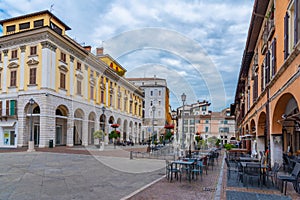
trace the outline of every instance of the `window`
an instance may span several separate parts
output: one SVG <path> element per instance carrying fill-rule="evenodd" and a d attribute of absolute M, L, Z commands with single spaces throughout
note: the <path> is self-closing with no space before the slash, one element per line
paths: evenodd
<path fill-rule="evenodd" d="M 228 124 L 228 121 L 226 120 L 224 120 L 224 124 Z"/>
<path fill-rule="evenodd" d="M 161 101 L 158 101 L 158 105 L 160 106 L 161 105 Z"/>
<path fill-rule="evenodd" d="M 94 98 L 94 86 L 91 85 L 90 88 L 90 99 L 93 100 Z"/>
<path fill-rule="evenodd" d="M 292 51 L 294 46 L 298 43 L 298 41 L 300 38 L 300 33 L 298 30 L 298 29 L 300 26 L 299 14 L 300 2 L 299 0 L 294 0 L 294 1 L 290 6 L 288 9 L 284 18 L 284 59 L 285 59 L 289 56 Z"/>
<path fill-rule="evenodd" d="M 13 59 L 17 58 L 18 54 L 17 55 L 17 50 L 12 50 L 11 53 L 11 59 Z"/>
<path fill-rule="evenodd" d="M 17 109 L 17 101 L 15 100 L 10 100 L 9 103 L 9 116 L 13 116 L 16 115 Z M 7 105 L 8 107 L 8 104 Z"/>
<path fill-rule="evenodd" d="M 15 30 L 15 25 L 10 25 L 12 26 L 7 26 L 7 27 L 6 30 L 7 28 L 7 33 L 12 32 L 16 31 Z"/>
<path fill-rule="evenodd" d="M 113 106 L 113 95 L 111 93 L 109 97 L 110 98 L 110 102 L 109 100 L 110 103 L 110 106 Z"/>
<path fill-rule="evenodd" d="M 150 96 L 153 96 L 153 91 L 150 91 Z"/>
<path fill-rule="evenodd" d="M 30 28 L 30 22 L 25 22 L 27 23 L 23 23 L 19 24 L 19 30 L 22 30 Z"/>
<path fill-rule="evenodd" d="M 159 96 L 161 96 L 161 91 L 159 91 Z"/>
<path fill-rule="evenodd" d="M 188 120 L 184 120 L 184 124 L 187 125 L 188 125 Z"/>
<path fill-rule="evenodd" d="M 0 51 L 0 62 L 2 62 L 2 53 Z"/>
<path fill-rule="evenodd" d="M 62 33 L 62 29 L 60 28 L 55 24 L 51 22 L 50 21 L 50 25 L 51 29 L 52 29 L 57 33 L 61 35 Z"/>
<path fill-rule="evenodd" d="M 206 120 L 205 123 L 208 124 L 209 122 L 209 120 Z"/>
<path fill-rule="evenodd" d="M 264 91 L 265 87 L 265 77 L 264 72 L 265 74 L 265 69 L 264 62 L 261 66 L 261 92 Z"/>
<path fill-rule="evenodd" d="M 276 38 L 274 38 L 271 44 L 271 53 L 270 68 L 271 72 L 269 73 L 272 75 L 272 79 L 276 73 Z"/>
<path fill-rule="evenodd" d="M 37 53 L 37 46 L 34 46 L 30 47 L 30 55 L 36 55 Z"/>
<path fill-rule="evenodd" d="M 81 70 L 81 63 L 79 62 L 77 62 L 77 69 L 76 67 L 77 70 Z M 101 83 L 103 81 L 103 77 L 101 77 Z"/>
<path fill-rule="evenodd" d="M 34 21 L 34 28 L 40 27 L 44 26 L 44 20 L 42 19 L 40 20 L 38 20 Z"/>
<path fill-rule="evenodd" d="M 81 80 L 77 80 L 77 93 L 78 95 L 82 95 L 82 87 Z"/>
<path fill-rule="evenodd" d="M 16 85 L 17 71 L 15 70 L 13 71 L 11 71 L 11 75 L 10 84 L 11 87 L 15 87 Z"/>
<path fill-rule="evenodd" d="M 64 62 L 66 62 L 66 54 L 62 52 L 61 51 L 61 55 L 60 60 Z"/>
<path fill-rule="evenodd" d="M 150 101 L 150 106 L 154 105 L 153 104 L 153 101 Z"/>
<path fill-rule="evenodd" d="M 30 72 L 29 77 L 30 81 L 29 79 L 29 84 L 33 85 L 36 84 L 36 72 L 37 68 L 30 68 Z"/>
<path fill-rule="evenodd" d="M 205 132 L 207 133 L 209 129 L 209 127 L 205 127 Z"/>
<path fill-rule="evenodd" d="M 104 103 L 104 92 L 105 91 L 101 90 L 101 98 L 100 96 L 101 100 L 101 103 Z"/>
<path fill-rule="evenodd" d="M 191 119 L 190 122 L 191 125 L 194 125 L 195 124 L 195 120 L 193 119 Z"/>
<path fill-rule="evenodd" d="M 66 89 L 66 77 L 65 73 L 62 73 L 61 71 L 60 76 L 60 88 L 62 89 Z"/>
<path fill-rule="evenodd" d="M 203 106 L 202 109 L 202 111 L 206 111 L 206 106 Z"/>

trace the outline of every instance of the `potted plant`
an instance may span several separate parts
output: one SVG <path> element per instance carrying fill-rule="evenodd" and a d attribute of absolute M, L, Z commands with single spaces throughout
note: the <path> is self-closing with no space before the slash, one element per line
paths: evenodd
<path fill-rule="evenodd" d="M 96 141 L 94 143 L 96 146 L 100 148 L 100 142 L 104 142 L 101 140 L 104 138 L 105 134 L 102 130 L 98 130 L 93 133 L 94 138 Z"/>

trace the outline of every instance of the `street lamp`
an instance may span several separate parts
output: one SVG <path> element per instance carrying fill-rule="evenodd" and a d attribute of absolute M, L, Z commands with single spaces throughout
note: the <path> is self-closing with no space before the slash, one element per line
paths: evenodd
<path fill-rule="evenodd" d="M 186 96 L 184 92 L 181 96 L 181 99 L 183 103 L 182 118 L 182 148 L 183 152 L 185 148 L 184 142 L 185 138 L 184 127 L 184 104 L 186 100 Z"/>
<path fill-rule="evenodd" d="M 102 131 L 103 129 L 102 140 L 102 141 L 104 145 L 104 141 L 105 127 L 105 118 L 104 114 L 106 110 L 106 108 L 104 106 L 100 109 L 102 109 L 103 115 L 103 124 Z"/>
<path fill-rule="evenodd" d="M 33 105 L 35 102 L 33 98 L 32 97 L 29 101 L 30 107 L 30 139 L 28 145 L 28 150 L 26 151 L 31 152 L 35 151 L 34 147 L 33 134 L 33 127 L 32 129 L 33 123 L 32 115 L 33 111 Z"/>
<path fill-rule="evenodd" d="M 153 118 L 152 123 L 152 145 L 154 142 L 154 122 L 155 110 L 156 108 L 153 104 L 152 109 Z"/>

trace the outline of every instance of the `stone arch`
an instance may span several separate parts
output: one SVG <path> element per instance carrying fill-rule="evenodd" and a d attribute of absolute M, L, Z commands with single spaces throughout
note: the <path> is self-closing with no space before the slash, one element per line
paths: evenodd
<path fill-rule="evenodd" d="M 73 137 L 73 141 L 74 145 L 82 145 L 83 127 L 84 115 L 84 111 L 81 109 L 79 108 L 75 110 L 74 115 L 74 127 L 73 132 L 74 130 Z"/>
<path fill-rule="evenodd" d="M 40 135 L 40 107 L 38 103 L 38 102 L 35 101 L 32 105 L 28 102 L 25 107 L 26 119 L 26 127 L 28 135 L 28 141 L 32 139 L 33 142 L 34 140 L 34 144 L 35 146 L 39 146 L 41 138 Z"/>
<path fill-rule="evenodd" d="M 59 105 L 55 110 L 55 114 L 56 118 L 55 123 L 55 145 L 66 145 L 67 141 L 67 120 L 69 115 L 69 111 L 67 107 L 64 105 Z"/>
<path fill-rule="evenodd" d="M 95 124 L 96 120 L 96 116 L 95 112 L 91 112 L 88 117 L 88 144 L 94 144 L 94 139 L 93 134 L 96 129 L 96 122 Z"/>
<path fill-rule="evenodd" d="M 128 139 L 131 140 L 133 139 L 133 123 L 131 120 L 129 123 L 129 129 L 128 133 L 130 133 L 128 135 Z"/>
<path fill-rule="evenodd" d="M 123 140 L 126 141 L 128 136 L 128 121 L 125 119 L 123 123 Z"/>
<path fill-rule="evenodd" d="M 284 93 L 278 100 L 275 107 L 272 120 L 272 134 L 279 134 L 282 136 L 281 139 L 283 143 L 282 147 L 283 147 L 282 151 L 286 152 L 290 152 L 292 153 L 299 150 L 300 149 L 300 145 L 298 141 L 300 140 L 300 131 L 299 127 L 300 119 L 299 109 L 297 101 L 294 96 L 290 93 Z M 275 147 L 275 142 L 274 145 Z"/>

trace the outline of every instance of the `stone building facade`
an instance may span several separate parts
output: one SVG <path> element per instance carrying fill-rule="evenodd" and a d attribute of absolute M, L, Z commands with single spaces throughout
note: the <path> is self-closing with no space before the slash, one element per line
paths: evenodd
<path fill-rule="evenodd" d="M 66 31 L 71 29 L 48 10 L 39 12 L 0 21 L 3 28 L 3 35 L 0 39 L 0 147 L 8 147 L 27 146 L 31 136 L 36 146 L 41 147 L 47 147 L 52 139 L 55 145 L 85 145 L 94 144 L 93 131 L 101 129 L 108 133 L 112 130 L 111 124 L 119 123 L 120 139 L 125 140 L 131 140 L 138 143 L 141 139 L 142 121 L 142 110 L 143 92 L 124 78 L 125 70 L 121 67 L 115 67 L 118 63 L 113 62 L 113 58 L 109 64 L 91 53 L 91 47 L 83 47 L 66 35 Z M 104 139 L 108 143 L 108 135 Z"/>

